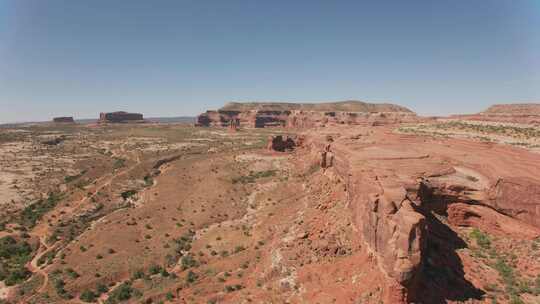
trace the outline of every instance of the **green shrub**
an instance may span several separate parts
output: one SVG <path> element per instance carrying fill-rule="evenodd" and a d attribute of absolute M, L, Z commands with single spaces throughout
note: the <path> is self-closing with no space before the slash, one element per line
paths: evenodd
<path fill-rule="evenodd" d="M 121 198 L 122 196 L 123 200 L 126 200 L 131 197 L 135 195 L 138 192 L 135 190 L 128 190 L 126 191 L 125 191 L 121 193 Z"/>
<path fill-rule="evenodd" d="M 117 158 L 115 158 L 113 165 L 113 169 L 119 169 L 125 166 L 125 159 Z"/>
<path fill-rule="evenodd" d="M 65 286 L 65 282 L 61 279 L 59 278 L 54 281 L 54 287 L 58 295 L 62 297 L 63 298 L 71 298 L 71 295 L 68 294 L 64 288 Z"/>
<path fill-rule="evenodd" d="M 160 275 L 164 277 L 168 277 L 170 275 L 165 268 L 162 268 L 160 272 Z"/>
<path fill-rule="evenodd" d="M 0 238 L 0 281 L 4 279 L 7 286 L 12 286 L 20 283 L 30 277 L 31 273 L 25 266 L 31 259 L 33 251 L 29 243 L 25 241 L 18 241 L 14 238 L 10 236 Z"/>
<path fill-rule="evenodd" d="M 115 304 L 120 302 L 129 300 L 130 299 L 135 295 L 136 291 L 133 287 L 132 289 L 131 283 L 125 282 L 118 287 L 112 291 L 109 295 L 109 297 L 106 302 L 108 304 Z"/>
<path fill-rule="evenodd" d="M 53 209 L 62 198 L 60 194 L 55 193 L 51 192 L 47 199 L 41 199 L 36 202 L 31 204 L 22 210 L 18 221 L 22 225 L 26 227 L 31 228 L 35 226 L 38 220 L 40 220 L 44 214 Z"/>
<path fill-rule="evenodd" d="M 184 270 L 193 267 L 197 267 L 199 264 L 190 253 L 187 255 L 182 257 L 181 262 L 183 271 Z"/>
<path fill-rule="evenodd" d="M 480 230 L 476 228 L 475 227 L 471 233 L 470 232 L 470 237 L 476 240 L 477 245 L 484 249 L 489 249 L 491 245 L 491 243 L 490 239 L 488 235 L 480 231 Z"/>
<path fill-rule="evenodd" d="M 151 267 L 150 265 L 149 271 L 151 275 L 155 275 L 161 272 L 164 269 L 161 266 L 157 265 L 152 265 Z"/>
<path fill-rule="evenodd" d="M 140 269 L 136 271 L 132 276 L 132 280 L 134 280 L 141 279 L 145 277 L 145 274 L 143 270 Z"/>
<path fill-rule="evenodd" d="M 245 250 L 246 249 L 242 246 L 236 246 L 234 250 L 234 253 L 237 253 Z"/>
<path fill-rule="evenodd" d="M 244 288 L 243 287 L 243 286 L 238 284 L 236 285 L 227 285 L 224 287 L 225 291 L 229 293 L 231 292 L 238 291 Z"/>
<path fill-rule="evenodd" d="M 109 289 L 105 284 L 99 283 L 98 285 L 97 283 L 96 290 L 98 294 L 101 294 L 106 293 L 110 290 Z"/>
<path fill-rule="evenodd" d="M 186 277 L 186 282 L 189 283 L 193 283 L 198 279 L 198 275 L 192 271 L 189 271 Z"/>
<path fill-rule="evenodd" d="M 10 272 L 6 277 L 4 282 L 6 286 L 12 286 L 20 283 L 27 279 L 29 277 L 30 277 L 31 273 L 29 270 L 24 267 L 20 267 L 11 271 Z"/>
<path fill-rule="evenodd" d="M 68 269 L 65 269 L 66 274 L 73 279 L 75 279 L 81 276 L 76 272 L 76 271 L 71 268 L 66 268 Z"/>
<path fill-rule="evenodd" d="M 81 293 L 80 298 L 82 301 L 91 303 L 92 302 L 96 302 L 97 296 L 93 291 L 89 290 L 85 290 L 85 291 Z"/>

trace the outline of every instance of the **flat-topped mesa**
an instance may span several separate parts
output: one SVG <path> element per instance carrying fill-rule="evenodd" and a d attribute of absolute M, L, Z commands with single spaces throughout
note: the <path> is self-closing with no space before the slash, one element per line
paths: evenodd
<path fill-rule="evenodd" d="M 232 102 L 227 104 L 217 111 L 208 111 L 198 116 L 196 126 L 227 127 L 233 121 L 237 122 L 240 127 L 262 128 L 267 127 L 306 127 L 323 126 L 327 124 L 373 125 L 418 121 L 418 118 L 414 112 L 404 107 L 386 103 L 377 104 L 358 101 L 345 101 L 341 102 L 321 103 L 242 103 Z"/>
<path fill-rule="evenodd" d="M 540 103 L 522 103 L 518 104 L 499 104 L 493 105 L 484 111 L 476 114 L 468 115 L 459 115 L 453 116 L 458 118 L 471 120 L 475 120 L 510 123 L 529 124 L 533 124 L 540 125 Z"/>
<path fill-rule="evenodd" d="M 490 106 L 490 107 L 479 114 L 486 115 L 493 114 L 516 115 L 535 115 L 540 116 L 540 103 L 522 103 L 520 104 L 498 104 Z"/>
<path fill-rule="evenodd" d="M 54 119 L 53 117 L 53 122 L 56 123 L 75 123 L 73 117 L 55 117 Z"/>
<path fill-rule="evenodd" d="M 99 123 L 118 123 L 139 122 L 144 122 L 143 115 L 139 113 L 130 113 L 122 111 L 117 111 L 119 112 L 100 113 Z"/>

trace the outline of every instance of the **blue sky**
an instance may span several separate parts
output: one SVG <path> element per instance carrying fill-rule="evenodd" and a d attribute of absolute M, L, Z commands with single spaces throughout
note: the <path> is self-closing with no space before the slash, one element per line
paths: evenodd
<path fill-rule="evenodd" d="M 421 114 L 444 114 L 477 112 L 494 103 L 540 101 L 540 1 L 468 0 L 436 1 L 429 0 L 361 1 L 229 1 L 67 0 L 0 0 L 0 122 L 47 120 L 53 116 L 72 115 L 81 118 L 95 118 L 100 111 L 126 110 L 140 112 L 148 116 L 194 115 L 210 108 L 217 108 L 228 101 L 330 101 L 353 99 L 378 102 L 389 101 L 406 106 Z"/>

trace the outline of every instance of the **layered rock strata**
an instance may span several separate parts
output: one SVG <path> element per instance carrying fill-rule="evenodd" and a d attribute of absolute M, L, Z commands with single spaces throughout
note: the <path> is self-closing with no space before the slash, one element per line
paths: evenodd
<path fill-rule="evenodd" d="M 415 113 L 403 107 L 389 104 L 372 104 L 355 101 L 345 101 L 347 102 L 312 104 L 263 103 L 232 103 L 216 111 L 208 111 L 198 116 L 196 126 L 227 127 L 232 121 L 243 127 L 259 128 L 270 127 L 313 127 L 331 124 L 364 125 L 380 125 L 394 123 L 419 121 Z"/>

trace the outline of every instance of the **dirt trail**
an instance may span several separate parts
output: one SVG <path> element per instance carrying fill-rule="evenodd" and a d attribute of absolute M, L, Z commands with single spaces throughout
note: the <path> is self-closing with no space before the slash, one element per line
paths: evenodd
<path fill-rule="evenodd" d="M 57 247 L 57 245 L 51 246 L 49 247 L 46 243 L 45 236 L 39 236 L 40 244 L 39 251 L 30 262 L 28 265 L 28 269 L 35 274 L 36 273 L 43 275 L 43 282 L 37 292 L 42 292 L 46 289 L 48 282 L 48 276 L 44 269 L 47 267 L 39 268 L 38 261 L 46 254 Z"/>
<path fill-rule="evenodd" d="M 61 243 L 57 243 L 51 246 L 47 246 L 46 237 L 49 231 L 49 227 L 43 222 L 34 228 L 30 235 L 39 238 L 40 244 L 38 252 L 28 264 L 27 266 L 30 271 L 35 274 L 41 274 L 43 277 L 43 283 L 37 291 L 39 293 L 44 292 L 48 284 L 48 275 L 45 270 L 46 266 L 41 269 L 38 265 L 38 261 L 49 252 L 58 248 Z M 66 212 L 70 211 L 73 212 L 76 206 L 79 206 L 85 203 L 106 187 L 111 185 L 112 181 L 121 176 L 125 175 L 136 167 L 142 162 L 137 152 L 135 159 L 135 164 L 115 174 L 107 174 L 95 180 L 96 181 L 94 189 L 90 191 L 92 194 L 89 196 L 85 196 L 74 204 L 70 204 L 71 207 Z"/>

